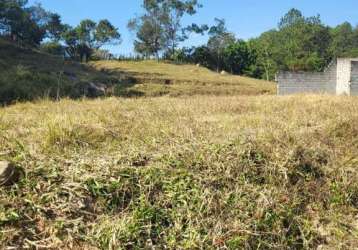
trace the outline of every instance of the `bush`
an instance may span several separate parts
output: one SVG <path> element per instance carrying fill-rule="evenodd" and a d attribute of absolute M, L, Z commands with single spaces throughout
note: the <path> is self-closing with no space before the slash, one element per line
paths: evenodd
<path fill-rule="evenodd" d="M 40 98 L 54 98 L 57 96 L 57 92 L 59 92 L 61 96 L 68 95 L 71 89 L 67 81 L 66 82 L 63 78 L 58 89 L 58 78 L 55 74 L 35 72 L 23 66 L 20 65 L 3 73 L 0 79 L 0 104 L 10 104 L 16 101 L 27 101 L 34 100 Z"/>
<path fill-rule="evenodd" d="M 64 53 L 64 47 L 60 44 L 56 42 L 49 42 L 41 45 L 41 51 L 51 54 L 56 55 L 62 56 Z"/>

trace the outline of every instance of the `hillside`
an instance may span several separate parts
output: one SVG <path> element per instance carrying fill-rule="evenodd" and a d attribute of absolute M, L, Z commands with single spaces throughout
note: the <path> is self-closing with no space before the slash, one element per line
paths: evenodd
<path fill-rule="evenodd" d="M 246 77 L 236 76 L 228 74 L 222 75 L 202 67 L 198 67 L 193 65 L 178 65 L 167 63 L 161 63 L 149 60 L 150 61 L 130 62 L 126 62 L 106 61 L 91 63 L 94 68 L 102 71 L 106 71 L 113 75 L 124 73 L 134 79 L 135 85 L 128 84 L 124 86 L 123 93 L 134 94 L 149 96 L 157 96 L 167 94 L 171 96 L 192 95 L 247 95 L 272 94 L 276 94 L 276 87 L 274 83 Z"/>
<path fill-rule="evenodd" d="M 301 95 L 289 97 L 262 96 L 258 97 L 203 96 L 172 98 L 166 97 L 131 99 L 113 98 L 92 100 L 26 103 L 0 109 L 0 159 L 13 162 L 26 172 L 17 184 L 0 188 L 0 248 L 20 249 L 24 248 L 79 249 L 269 249 L 357 249 L 358 175 L 357 168 L 358 158 L 358 98 Z"/>
<path fill-rule="evenodd" d="M 0 103 L 11 103 L 15 101 L 35 100 L 45 98 L 56 98 L 58 92 L 60 96 L 69 96 L 75 98 L 83 96 L 83 90 L 81 88 L 85 82 L 94 81 L 98 78 L 106 77 L 104 73 L 97 72 L 81 64 L 72 62 L 66 62 L 60 57 L 51 55 L 35 50 L 21 48 L 0 38 Z"/>
<path fill-rule="evenodd" d="M 243 94 L 251 95 L 275 93 L 275 84 L 250 78 L 227 75 L 223 76 L 204 68 L 200 68 L 190 65 L 175 65 L 167 63 L 159 63 L 154 61 L 132 62 L 107 61 L 88 64 L 82 64 L 65 61 L 60 57 L 54 56 L 33 50 L 20 48 L 10 43 L 0 39 L 0 103 L 10 103 L 16 100 L 33 100 L 41 98 L 56 98 L 56 96 L 78 98 L 84 96 L 92 97 L 88 87 L 93 85 L 99 89 L 101 93 L 92 96 L 101 96 L 99 95 L 130 97 L 171 95 L 169 96 L 188 95 L 232 95 Z"/>

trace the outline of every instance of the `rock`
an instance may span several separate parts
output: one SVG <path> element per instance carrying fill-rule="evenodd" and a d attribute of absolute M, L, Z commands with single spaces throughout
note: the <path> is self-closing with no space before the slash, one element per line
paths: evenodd
<path fill-rule="evenodd" d="M 227 75 L 228 73 L 227 72 L 223 70 L 223 71 L 220 72 L 221 75 Z"/>
<path fill-rule="evenodd" d="M 6 161 L 0 161 L 0 186 L 8 186 L 13 184 L 19 181 L 21 174 L 20 170 L 18 169 L 12 164 Z"/>
<path fill-rule="evenodd" d="M 94 97 L 92 98 L 103 96 L 106 94 L 106 85 L 102 84 L 95 84 L 91 82 L 89 82 L 87 86 L 87 96 L 90 97 Z"/>
<path fill-rule="evenodd" d="M 105 96 L 107 91 L 107 87 L 105 84 L 89 82 L 83 82 L 78 82 L 73 89 L 71 95 L 71 97 L 76 98 L 82 97 L 95 98 Z"/>

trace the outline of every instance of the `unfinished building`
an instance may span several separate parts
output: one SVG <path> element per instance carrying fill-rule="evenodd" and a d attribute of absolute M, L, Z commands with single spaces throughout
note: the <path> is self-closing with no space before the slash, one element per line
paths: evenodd
<path fill-rule="evenodd" d="M 277 76 L 278 87 L 277 89 L 279 95 L 286 95 L 298 93 L 324 93 L 342 95 L 342 94 L 349 95 L 358 95 L 358 58 L 338 58 L 331 63 L 325 70 L 324 72 L 279 72 Z"/>

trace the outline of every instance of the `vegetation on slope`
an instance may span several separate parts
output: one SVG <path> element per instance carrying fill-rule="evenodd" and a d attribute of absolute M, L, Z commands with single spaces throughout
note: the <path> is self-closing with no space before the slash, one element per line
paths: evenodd
<path fill-rule="evenodd" d="M 70 62 L 66 62 L 60 57 L 40 52 L 35 50 L 22 48 L 4 40 L 0 39 L 0 104 L 9 103 L 17 101 L 33 100 L 43 98 L 56 98 L 58 92 L 61 97 L 65 96 L 74 97 L 80 97 L 84 94 L 80 87 L 82 82 L 94 81 L 98 78 L 107 76 L 101 72 L 96 72 L 85 66 L 78 63 Z"/>
<path fill-rule="evenodd" d="M 126 249 L 140 248 L 197 249 L 227 248 L 232 249 L 302 249 L 307 248 L 340 249 L 353 249 L 357 247 L 358 177 L 356 169 L 358 158 L 358 103 L 356 98 L 320 96 L 263 97 L 220 97 L 199 96 L 188 98 L 160 98 L 88 100 L 79 101 L 63 100 L 57 103 L 45 101 L 15 105 L 0 109 L 0 157 L 14 162 L 27 173 L 17 185 L 0 188 L 0 247 L 29 248 Z"/>
<path fill-rule="evenodd" d="M 0 39 L 0 103 L 7 103 L 44 98 L 68 97 L 77 98 L 88 95 L 86 88 L 89 82 L 106 87 L 105 95 L 127 96 L 156 96 L 168 94 L 173 95 L 218 94 L 228 93 L 233 94 L 252 94 L 275 93 L 275 87 L 273 83 L 248 78 L 233 76 L 221 76 L 206 69 L 188 65 L 175 66 L 171 64 L 146 61 L 136 63 L 111 61 L 99 62 L 89 65 L 66 61 L 65 63 L 62 58 L 37 51 L 18 47 L 13 44 Z M 136 74 L 136 70 L 141 74 Z"/>
<path fill-rule="evenodd" d="M 92 62 L 91 65 L 96 69 L 103 72 L 107 72 L 113 76 L 119 77 L 123 73 L 129 76 L 133 80 L 121 85 L 117 86 L 114 93 L 118 96 L 153 96 L 168 95 L 172 96 L 191 95 L 249 95 L 272 94 L 276 94 L 276 87 L 274 83 L 247 77 L 236 76 L 227 74 L 221 75 L 202 67 L 198 67 L 193 65 L 179 65 L 148 60 L 139 62 L 131 61 L 108 61 Z"/>

